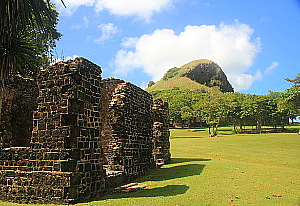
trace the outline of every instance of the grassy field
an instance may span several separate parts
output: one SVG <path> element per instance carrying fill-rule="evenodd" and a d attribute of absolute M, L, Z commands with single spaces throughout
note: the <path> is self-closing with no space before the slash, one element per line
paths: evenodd
<path fill-rule="evenodd" d="M 101 199 L 87 203 L 82 203 L 77 205 L 165 205 L 193 205 L 197 206 L 214 205 L 230 205 L 241 206 L 248 205 L 293 206 L 300 205 L 300 136 L 295 133 L 275 133 L 253 134 L 232 134 L 231 128 L 220 128 L 220 136 L 212 138 L 208 137 L 206 129 L 171 129 L 171 140 L 172 164 L 167 165 L 138 180 L 139 183 L 148 184 L 147 189 L 128 194 L 122 194 L 108 195 Z M 0 203 L 0 205 L 15 205 L 8 203 Z M 294 127 L 294 129 L 299 129 L 299 127 Z"/>

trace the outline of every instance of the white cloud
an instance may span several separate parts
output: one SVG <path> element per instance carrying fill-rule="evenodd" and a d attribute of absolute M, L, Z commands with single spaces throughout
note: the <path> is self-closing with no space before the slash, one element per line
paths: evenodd
<path fill-rule="evenodd" d="M 75 54 L 72 56 L 63 57 L 59 58 L 61 57 L 54 58 L 51 60 L 50 65 L 52 65 L 61 61 L 68 60 L 73 60 L 77 57 L 79 57 L 79 56 Z"/>
<path fill-rule="evenodd" d="M 82 20 L 83 21 L 78 24 L 73 24 L 71 27 L 71 29 L 87 29 L 89 24 L 89 20 L 87 16 L 85 14 Z"/>
<path fill-rule="evenodd" d="M 97 27 L 102 31 L 102 35 L 99 38 L 94 41 L 96 43 L 102 43 L 106 41 L 107 40 L 111 39 L 116 33 L 120 32 L 120 31 L 116 25 L 115 27 L 113 23 L 110 23 L 106 24 L 102 24 Z"/>
<path fill-rule="evenodd" d="M 150 34 L 146 34 L 138 38 L 134 45 L 134 49 L 126 48 L 120 50 L 116 55 L 114 61 L 116 69 L 114 73 L 125 75 L 137 69 L 143 69 L 144 72 L 151 76 L 154 81 L 159 80 L 167 70 L 175 66 L 178 67 L 193 60 L 200 59 L 209 59 L 221 66 L 236 91 L 248 89 L 254 81 L 259 79 L 259 72 L 254 75 L 246 74 L 247 70 L 252 66 L 255 56 L 260 50 L 260 38 L 252 40 L 251 37 L 254 31 L 248 25 L 240 23 L 236 20 L 233 24 L 228 24 L 222 23 L 218 26 L 212 25 L 190 26 L 186 26 L 183 32 L 177 35 L 173 30 L 169 29 L 157 30 Z M 122 45 L 127 45 L 128 41 L 126 39 Z"/>
<path fill-rule="evenodd" d="M 55 3 L 58 10 L 61 14 L 67 15 L 69 16 L 73 14 L 78 8 L 78 7 L 83 6 L 92 6 L 94 5 L 96 0 L 63 0 L 67 8 L 64 7 L 61 1 L 62 0 L 52 0 L 53 3 Z"/>
<path fill-rule="evenodd" d="M 73 60 L 78 57 L 80 57 L 78 55 L 74 54 L 75 55 L 65 57 L 64 60 Z"/>
<path fill-rule="evenodd" d="M 147 22 L 151 21 L 151 17 L 155 12 L 159 12 L 165 10 L 172 7 L 172 0 L 146 0 L 142 1 L 138 0 L 75 0 L 63 0 L 68 8 L 64 8 L 60 0 L 53 0 L 53 2 L 57 4 L 59 11 L 65 14 L 70 15 L 76 11 L 79 6 L 94 6 L 96 13 L 101 11 L 106 10 L 114 15 L 123 16 L 134 16 L 143 19 Z"/>
<path fill-rule="evenodd" d="M 278 62 L 274 61 L 275 62 L 271 62 L 273 63 L 268 67 L 265 69 L 264 74 L 268 74 L 272 73 L 272 71 L 280 64 Z"/>
<path fill-rule="evenodd" d="M 233 74 L 230 78 L 235 80 L 232 82 L 231 82 L 236 91 L 245 90 L 249 89 L 251 86 L 255 81 L 259 81 L 261 80 L 263 75 L 262 75 L 261 71 L 257 71 L 255 75 L 252 75 L 243 73 L 237 74 Z M 237 85 L 238 85 L 238 87 L 234 86 Z"/>
<path fill-rule="evenodd" d="M 97 0 L 96 7 L 96 11 L 107 10 L 112 14 L 116 15 L 125 16 L 135 16 L 143 19 L 149 22 L 154 12 L 159 12 L 166 9 L 170 8 L 172 4 L 172 0 L 142 0 L 144 1 L 136 0 Z"/>
<path fill-rule="evenodd" d="M 122 41 L 121 46 L 127 48 L 134 48 L 139 39 L 140 38 L 134 37 L 130 37 L 128 38 L 124 38 Z"/>
<path fill-rule="evenodd" d="M 204 4 L 204 8 L 209 8 L 210 6 L 209 2 L 207 2 Z"/>
<path fill-rule="evenodd" d="M 278 62 L 274 61 L 273 63 L 262 72 L 260 70 L 256 72 L 256 74 L 252 76 L 253 75 L 245 74 L 236 75 L 235 78 L 238 83 L 242 85 L 245 85 L 245 88 L 243 89 L 248 89 L 255 81 L 259 81 L 262 80 L 263 76 L 270 74 L 279 64 Z"/>

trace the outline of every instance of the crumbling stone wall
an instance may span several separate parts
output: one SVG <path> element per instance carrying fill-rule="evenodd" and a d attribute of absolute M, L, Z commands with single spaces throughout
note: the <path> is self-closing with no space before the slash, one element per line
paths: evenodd
<path fill-rule="evenodd" d="M 155 159 L 159 164 L 168 162 L 170 157 L 166 140 L 168 136 L 166 122 L 163 118 L 167 118 L 167 104 L 160 102 L 154 108 L 151 95 L 133 84 L 116 79 L 110 79 L 102 80 L 100 67 L 83 58 L 76 58 L 75 60 L 63 61 L 41 71 L 37 79 L 39 90 L 39 96 L 37 100 L 37 109 L 33 115 L 33 129 L 30 144 L 18 145 L 7 140 L 0 150 L 0 199 L 22 203 L 71 203 L 91 199 L 97 194 L 103 194 L 108 188 L 121 185 L 137 177 L 145 174 L 155 167 Z M 154 123 L 155 130 L 157 135 L 153 141 L 153 117 L 159 123 Z M 11 119 L 5 119 L 4 124 L 9 123 Z M 157 110 L 153 116 L 152 108 Z M 0 137 L 5 140 L 5 134 Z"/>
<path fill-rule="evenodd" d="M 115 156 L 114 151 L 118 148 L 119 150 L 121 142 L 117 142 L 118 138 L 113 135 L 112 123 L 115 121 L 114 112 L 113 110 L 109 110 L 109 108 L 113 94 L 120 83 L 124 83 L 124 81 L 118 79 L 110 78 L 108 79 L 104 79 L 102 82 L 103 99 L 102 103 L 101 116 L 103 121 L 103 125 L 101 133 L 102 141 L 103 154 L 104 158 L 104 163 L 103 167 L 105 168 L 107 177 L 107 187 L 113 187 L 119 185 L 125 181 L 123 169 L 125 169 L 119 165 L 114 164 L 113 160 Z"/>
<path fill-rule="evenodd" d="M 153 151 L 153 156 L 157 166 L 161 166 L 165 164 L 167 164 L 171 162 L 170 146 L 169 137 L 170 137 L 169 126 L 170 122 L 169 121 L 169 116 L 168 103 L 160 99 L 156 99 L 154 100 L 153 109 L 153 122 L 154 120 L 153 129 L 153 140 L 152 138 L 154 148 Z"/>
<path fill-rule="evenodd" d="M 35 111 L 37 107 L 36 99 L 38 95 L 38 89 L 37 84 L 33 80 L 25 78 L 18 76 L 13 76 L 8 82 L 6 90 L 2 107 L 2 112 L 0 128 L 0 148 L 22 146 L 29 146 L 30 140 L 33 125 L 32 117 L 33 111 Z"/>
<path fill-rule="evenodd" d="M 154 168 L 154 160 L 151 152 L 153 148 L 152 139 L 153 134 L 152 127 L 153 123 L 152 116 L 152 106 L 153 102 L 152 97 L 149 93 L 130 83 L 121 81 L 119 80 L 112 79 L 104 81 L 104 87 L 111 91 L 106 93 L 109 97 L 103 112 L 104 113 L 108 114 L 107 118 L 103 121 L 110 125 L 103 130 L 103 139 L 105 142 L 103 146 L 106 163 L 105 167 L 110 175 L 121 175 L 126 182 L 137 177 L 145 174 Z"/>

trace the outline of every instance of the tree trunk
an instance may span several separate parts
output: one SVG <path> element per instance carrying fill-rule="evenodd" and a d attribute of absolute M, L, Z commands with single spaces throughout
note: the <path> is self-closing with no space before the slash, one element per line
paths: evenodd
<path fill-rule="evenodd" d="M 284 121 L 281 121 L 282 132 L 283 131 L 285 130 L 284 124 Z"/>
<path fill-rule="evenodd" d="M 262 127 L 260 119 L 257 120 L 256 128 L 256 132 L 260 134 L 261 134 L 261 129 Z"/>
<path fill-rule="evenodd" d="M 211 137 L 213 137 L 217 136 L 217 124 L 214 124 L 213 122 L 212 127 L 212 132 L 210 134 Z"/>
<path fill-rule="evenodd" d="M 233 125 L 235 134 L 237 134 L 237 129 L 235 123 Z"/>
<path fill-rule="evenodd" d="M 242 119 L 239 119 L 239 122 L 240 132 L 244 131 L 243 130 L 243 128 Z"/>
<path fill-rule="evenodd" d="M 218 122 L 215 127 L 215 134 L 213 135 L 218 136 Z"/>

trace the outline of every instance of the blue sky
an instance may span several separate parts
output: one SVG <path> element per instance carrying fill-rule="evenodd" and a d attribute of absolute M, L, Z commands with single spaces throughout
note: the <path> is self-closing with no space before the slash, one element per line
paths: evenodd
<path fill-rule="evenodd" d="M 150 80 L 158 81 L 167 70 L 175 66 L 179 67 L 193 60 L 200 59 L 209 59 L 220 65 L 236 91 L 255 94 L 267 94 L 269 90 L 276 91 L 283 91 L 292 85 L 283 79 L 295 77 L 300 71 L 300 2 L 296 0 L 203 0 L 84 0 L 64 0 L 67 9 L 63 8 L 59 0 L 52 0 L 60 13 L 58 29 L 64 35 L 57 44 L 55 57 L 59 59 L 67 59 L 82 56 L 101 66 L 103 73 L 103 78 L 113 77 L 120 78 L 145 88 Z"/>

